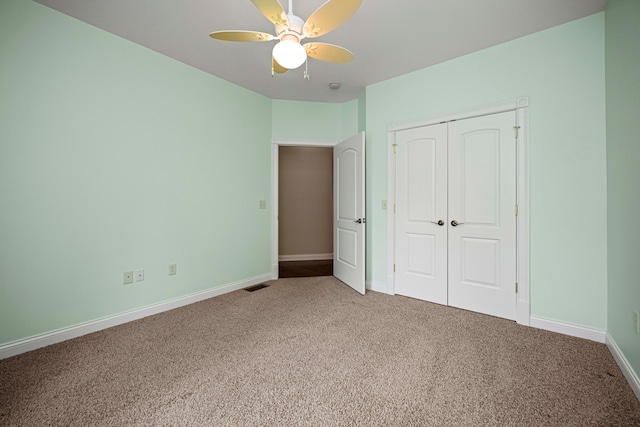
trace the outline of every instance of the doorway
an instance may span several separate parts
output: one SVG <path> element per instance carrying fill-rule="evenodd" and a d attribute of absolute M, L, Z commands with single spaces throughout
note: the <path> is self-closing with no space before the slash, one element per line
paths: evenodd
<path fill-rule="evenodd" d="M 279 278 L 326 276 L 333 276 L 333 149 L 329 147 L 287 146 L 279 146 L 279 159 L 278 182 L 279 203 L 278 207 L 279 223 L 278 246 Z"/>
<path fill-rule="evenodd" d="M 332 147 L 333 157 L 333 275 L 352 289 L 361 294 L 365 293 L 366 231 L 364 179 L 365 181 L 365 133 L 361 132 L 341 142 L 328 142 L 296 140 L 276 138 L 272 138 L 272 219 L 271 276 L 274 280 L 279 278 L 279 172 L 279 146 Z"/>

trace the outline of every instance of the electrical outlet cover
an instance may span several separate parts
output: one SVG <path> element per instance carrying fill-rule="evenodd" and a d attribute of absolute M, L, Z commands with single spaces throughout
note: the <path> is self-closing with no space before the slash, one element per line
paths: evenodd
<path fill-rule="evenodd" d="M 129 284 L 133 283 L 133 271 L 123 272 L 123 284 Z"/>
<path fill-rule="evenodd" d="M 142 269 L 135 271 L 135 281 L 143 281 L 144 279 L 144 270 Z"/>

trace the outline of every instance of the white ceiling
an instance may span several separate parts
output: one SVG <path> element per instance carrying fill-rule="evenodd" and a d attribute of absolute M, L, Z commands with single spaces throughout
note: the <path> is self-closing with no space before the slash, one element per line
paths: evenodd
<path fill-rule="evenodd" d="M 275 42 L 257 43 L 226 42 L 210 39 L 209 32 L 220 30 L 252 30 L 274 33 L 273 25 L 259 12 L 250 0 L 35 0 L 40 3 L 209 73 L 274 99 L 333 102 L 343 102 L 357 98 L 366 86 L 602 11 L 607 0 L 364 0 L 359 10 L 337 30 L 315 40 L 344 46 L 355 54 L 355 60 L 347 64 L 334 64 L 309 59 L 310 82 L 303 78 L 304 65 L 283 75 L 271 76 L 271 49 Z M 326 0 L 293 0 L 294 13 L 305 19 Z M 332 82 L 338 82 L 343 86 L 338 90 L 332 90 L 327 86 Z M 284 9 L 288 10 L 288 1 L 280 0 Z"/>

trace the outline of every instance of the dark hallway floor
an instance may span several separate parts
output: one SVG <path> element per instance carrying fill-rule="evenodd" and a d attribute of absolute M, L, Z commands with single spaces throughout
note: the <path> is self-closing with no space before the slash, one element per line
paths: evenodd
<path fill-rule="evenodd" d="M 317 260 L 315 261 L 295 261 L 279 262 L 279 277 L 282 278 L 305 277 L 324 276 L 333 276 L 333 260 Z"/>

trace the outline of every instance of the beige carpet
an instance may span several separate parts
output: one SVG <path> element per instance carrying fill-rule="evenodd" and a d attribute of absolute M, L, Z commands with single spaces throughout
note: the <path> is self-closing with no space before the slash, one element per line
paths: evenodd
<path fill-rule="evenodd" d="M 541 425 L 572 426 L 599 425 L 640 426 L 640 405 L 605 345 L 521 326 L 509 321 L 401 297 L 371 292 L 362 297 L 331 277 L 314 277 L 301 279 L 281 279 L 256 292 L 239 291 L 0 361 L 0 425 L 5 426 L 195 426 L 347 426 L 351 425 L 418 426 Z"/>

